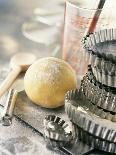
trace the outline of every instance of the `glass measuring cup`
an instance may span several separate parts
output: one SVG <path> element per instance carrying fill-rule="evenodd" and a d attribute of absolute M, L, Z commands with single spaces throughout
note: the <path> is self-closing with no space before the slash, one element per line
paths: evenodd
<path fill-rule="evenodd" d="M 111 14 L 106 13 L 105 11 L 101 9 L 89 9 L 80 7 L 74 3 L 68 2 L 67 0 L 65 8 L 65 16 L 64 27 L 63 46 L 63 59 L 69 62 L 71 65 L 75 70 L 78 76 L 77 77 L 79 81 L 80 83 L 80 81 L 83 76 L 87 71 L 87 67 L 89 63 L 85 58 L 83 51 L 82 43 L 81 42 L 84 35 L 86 35 L 86 33 L 89 28 L 91 22 L 97 10 L 98 14 L 99 14 L 100 11 L 100 15 L 95 28 L 94 31 L 96 31 L 100 29 L 103 29 L 109 26 L 112 21 Z M 95 6 L 93 7 L 95 8 Z"/>

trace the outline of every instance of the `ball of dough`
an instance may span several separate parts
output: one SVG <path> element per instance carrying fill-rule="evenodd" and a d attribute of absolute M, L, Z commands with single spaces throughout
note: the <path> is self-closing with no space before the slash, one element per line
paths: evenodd
<path fill-rule="evenodd" d="M 48 58 L 42 58 L 38 60 L 33 64 L 30 66 L 25 75 L 24 80 L 24 86 L 28 97 L 35 103 L 43 107 L 50 108 L 55 108 L 63 105 L 65 94 L 68 90 L 71 90 L 76 88 L 76 75 L 74 71 L 68 63 L 67 63 L 63 60 L 56 58 L 50 57 L 46 57 Z"/>

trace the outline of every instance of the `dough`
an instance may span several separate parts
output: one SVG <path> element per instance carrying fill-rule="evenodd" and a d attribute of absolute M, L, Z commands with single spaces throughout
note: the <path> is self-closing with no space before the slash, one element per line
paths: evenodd
<path fill-rule="evenodd" d="M 74 71 L 68 63 L 67 63 L 63 60 L 56 58 L 52 57 L 48 57 L 46 58 L 42 58 L 38 60 L 33 64 L 30 66 L 25 75 L 24 80 L 24 86 L 28 97 L 35 103 L 43 107 L 50 108 L 55 108 L 63 105 L 64 104 L 63 100 L 64 101 L 65 94 L 68 90 L 75 89 L 76 87 L 76 75 Z"/>

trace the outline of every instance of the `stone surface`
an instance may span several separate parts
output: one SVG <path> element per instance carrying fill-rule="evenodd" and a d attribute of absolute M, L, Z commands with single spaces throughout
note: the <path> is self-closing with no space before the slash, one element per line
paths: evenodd
<path fill-rule="evenodd" d="M 46 155 L 63 155 L 64 153 L 57 151 L 52 151 L 47 149 L 46 146 L 44 139 L 40 134 L 35 132 L 25 124 L 14 118 L 13 120 L 13 124 L 11 126 L 7 127 L 3 126 L 0 124 L 0 155 L 27 155 L 25 154 L 32 155 L 39 155 L 37 154 L 45 155 L 45 151 L 46 153 Z M 3 109 L 4 108 L 0 106 L 0 116 L 1 114 Z"/>
<path fill-rule="evenodd" d="M 31 154 L 38 155 L 59 155 L 57 154 L 64 155 L 61 151 L 52 151 L 46 148 L 46 145 L 41 133 L 43 133 L 43 119 L 46 114 L 53 114 L 57 115 L 61 117 L 67 121 L 69 121 L 64 111 L 63 107 L 54 111 L 49 111 L 33 104 L 29 101 L 24 92 L 22 91 L 19 95 L 17 105 L 15 109 L 15 117 L 13 120 L 13 124 L 9 127 L 4 127 L 0 125 L 0 155 L 20 155 L 18 154 L 25 155 L 33 155 Z M 34 8 L 46 4 L 47 0 L 30 0 L 29 2 L 26 0 L 10 0 L 12 1 L 6 0 L 1 0 L 0 3 L 0 52 L 0 71 L 5 67 L 6 68 L 4 72 L 0 73 L 0 84 L 7 74 L 9 70 L 8 64 L 11 56 L 17 52 L 30 52 L 36 54 L 38 58 L 43 57 L 50 56 L 52 52 L 48 49 L 49 48 L 31 41 L 24 37 L 22 33 L 22 24 L 27 20 L 31 18 Z M 60 149 L 66 153 L 64 154 L 75 155 L 80 155 L 88 150 L 88 146 L 78 142 L 70 148 L 62 148 Z M 23 90 L 23 79 L 20 81 L 15 83 L 14 86 L 16 88 L 20 91 Z M 0 104 L 4 105 L 6 100 L 7 94 L 0 100 Z M 93 154 L 87 153 L 91 155 L 95 155 L 94 151 L 91 153 Z M 0 105 L 0 113 L 2 112 L 2 108 Z M 52 2 L 56 2 L 56 0 L 52 0 Z M 97 152 L 96 155 L 101 154 Z M 107 155 L 105 154 L 101 153 L 103 155 Z"/>

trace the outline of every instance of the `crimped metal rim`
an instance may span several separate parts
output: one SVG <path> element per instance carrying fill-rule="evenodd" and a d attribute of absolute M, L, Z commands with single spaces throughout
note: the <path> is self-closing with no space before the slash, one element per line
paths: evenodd
<path fill-rule="evenodd" d="M 68 124 L 63 120 L 59 117 L 54 115 L 49 115 L 45 117 L 44 122 L 44 135 L 49 138 L 57 141 L 61 141 L 68 142 L 72 140 L 72 133 L 70 129 Z M 53 123 L 57 124 L 58 127 L 62 128 L 64 132 L 62 133 L 60 133 L 55 130 L 54 131 L 49 128 L 49 123 Z"/>
<path fill-rule="evenodd" d="M 85 50 L 84 54 L 85 52 L 86 59 L 88 59 L 92 66 L 95 67 L 96 67 L 105 72 L 107 72 L 108 75 L 112 75 L 110 74 L 116 75 L 116 56 L 112 54 L 100 53 L 101 52 L 96 49 L 92 47 L 96 45 L 99 43 L 110 41 L 116 41 L 116 29 L 114 28 L 110 29 L 107 29 L 101 30 L 97 32 L 91 33 L 83 38 L 82 42 L 83 46 L 83 47 Z"/>
<path fill-rule="evenodd" d="M 103 119 L 93 113 L 89 111 L 89 108 L 85 106 L 81 106 L 82 102 L 84 102 L 86 101 L 81 99 L 82 96 L 78 90 L 76 89 L 71 91 L 70 91 L 66 94 L 65 101 L 65 110 L 68 116 L 72 121 L 72 122 L 76 124 L 85 131 L 86 131 L 91 134 L 93 134 L 93 135 L 108 141 L 116 143 L 116 123 L 113 122 L 109 120 Z"/>
<path fill-rule="evenodd" d="M 98 57 L 100 56 L 94 54 L 94 53 L 90 51 L 89 52 L 86 48 L 84 54 L 85 54 L 85 58 L 90 62 L 92 67 L 96 67 L 102 72 L 104 72 L 109 75 L 115 75 L 116 77 L 116 64 L 111 61 L 106 60 L 102 57 Z"/>
<path fill-rule="evenodd" d="M 106 87 L 96 81 L 91 70 L 89 70 L 89 72 L 85 75 L 87 76 L 84 76 L 82 81 L 81 84 L 80 91 L 85 95 L 87 99 L 91 101 L 94 105 L 96 105 L 101 108 L 110 112 L 115 113 L 116 113 L 116 91 L 115 87 L 113 90 L 113 88 L 111 89 L 110 87 Z"/>
<path fill-rule="evenodd" d="M 92 70 L 94 75 L 96 79 L 96 80 L 105 85 L 108 86 L 116 88 L 116 74 L 115 76 L 116 73 L 108 73 L 99 69 L 96 67 L 92 67 Z"/>
<path fill-rule="evenodd" d="M 116 153 L 116 144 L 114 143 L 108 142 L 94 136 L 95 135 L 90 134 L 87 132 L 86 132 L 78 126 L 77 125 L 73 123 L 73 129 L 74 131 L 72 132 L 75 132 L 75 135 L 78 136 L 79 139 L 90 146 L 91 146 L 97 149 L 112 153 Z"/>

